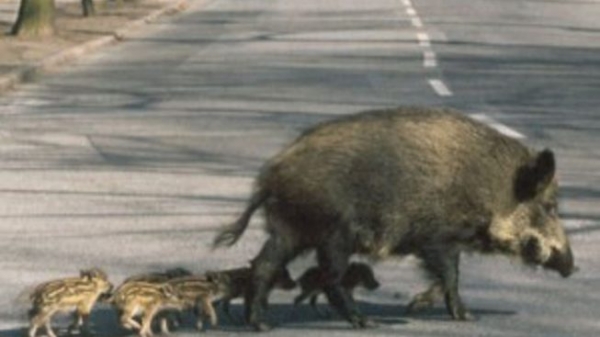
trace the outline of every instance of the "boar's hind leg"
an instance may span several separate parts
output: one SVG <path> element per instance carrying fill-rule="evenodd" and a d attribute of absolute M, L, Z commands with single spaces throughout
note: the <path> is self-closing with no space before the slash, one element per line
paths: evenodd
<path fill-rule="evenodd" d="M 458 290 L 459 267 L 460 251 L 454 247 L 437 247 L 435 248 L 422 251 L 420 255 L 424 262 L 424 267 L 437 282 L 440 282 L 443 291 L 446 307 L 449 314 L 456 320 L 471 320 L 473 317 L 466 309 L 459 295 Z"/>
<path fill-rule="evenodd" d="M 257 257 L 252 261 L 253 269 L 253 281 L 252 285 L 248 290 L 245 296 L 246 318 L 249 324 L 253 326 L 258 331 L 265 331 L 270 329 L 270 326 L 264 322 L 263 313 L 267 306 L 267 296 L 274 282 L 278 272 L 293 258 L 300 253 L 296 247 L 290 247 L 290 243 L 284 240 L 276 234 L 272 234 L 270 238 L 266 241 Z"/>
<path fill-rule="evenodd" d="M 342 317 L 346 318 L 355 328 L 363 328 L 372 325 L 359 311 L 349 291 L 345 288 L 341 286 L 341 280 L 347 269 L 352 250 L 348 243 L 353 241 L 345 240 L 341 235 L 333 235 L 328 241 L 321 246 L 317 248 L 317 257 L 319 266 L 327 276 L 327 282 L 323 287 L 324 292 L 330 303 Z"/>
<path fill-rule="evenodd" d="M 406 313 L 410 314 L 420 310 L 433 307 L 436 301 L 442 297 L 443 293 L 442 283 L 436 280 L 430 287 L 430 288 L 423 292 L 416 295 L 406 308 Z"/>

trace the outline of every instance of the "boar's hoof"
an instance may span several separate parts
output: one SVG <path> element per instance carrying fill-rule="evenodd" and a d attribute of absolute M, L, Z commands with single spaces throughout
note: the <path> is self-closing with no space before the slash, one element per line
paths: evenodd
<path fill-rule="evenodd" d="M 377 327 L 377 324 L 372 320 L 366 317 L 358 315 L 356 315 L 352 317 L 351 316 L 349 320 L 352 325 L 353 328 L 358 329 L 373 328 Z"/>
<path fill-rule="evenodd" d="M 434 299 L 428 298 L 420 298 L 419 299 L 418 294 L 408 305 L 405 311 L 406 314 L 412 314 L 419 311 L 426 309 L 432 308 L 433 307 L 435 302 Z"/>
<path fill-rule="evenodd" d="M 433 283 L 429 289 L 425 291 L 414 296 L 412 301 L 409 304 L 406 309 L 406 314 L 411 314 L 417 311 L 422 311 L 420 310 L 432 308 L 437 300 L 441 299 L 442 295 L 442 286 L 438 283 Z"/>
<path fill-rule="evenodd" d="M 267 332 L 271 330 L 272 328 L 270 325 L 264 322 L 256 322 L 258 323 L 253 323 L 253 328 L 254 326 L 255 331 L 260 332 Z"/>
<path fill-rule="evenodd" d="M 457 321 L 461 321 L 466 322 L 471 321 L 475 321 L 475 316 L 471 314 L 471 313 L 462 306 L 460 306 L 460 307 L 450 310 L 450 314 L 453 319 Z"/>

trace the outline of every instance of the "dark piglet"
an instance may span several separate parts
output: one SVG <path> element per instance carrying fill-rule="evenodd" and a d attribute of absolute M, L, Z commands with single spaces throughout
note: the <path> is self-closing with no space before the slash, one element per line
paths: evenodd
<path fill-rule="evenodd" d="M 440 287 L 449 313 L 454 319 L 467 320 L 470 316 L 458 293 L 459 259 L 461 251 L 503 254 L 520 257 L 524 263 L 554 270 L 566 278 L 575 270 L 570 244 L 557 213 L 557 180 L 554 154 L 551 150 L 535 151 L 485 125 L 452 110 L 430 108 L 407 107 L 390 110 L 369 111 L 323 123 L 307 131 L 266 163 L 257 179 L 254 192 L 245 211 L 237 221 L 222 231 L 215 239 L 215 246 L 232 245 L 242 236 L 253 213 L 260 208 L 264 209 L 268 239 L 253 261 L 252 289 L 248 298 L 250 324 L 260 331 L 270 327 L 264 320 L 264 303 L 275 275 L 290 261 L 305 251 L 315 249 L 319 265 L 328 275 L 324 291 L 331 304 L 355 327 L 364 327 L 369 322 L 358 310 L 351 296 L 341 283 L 353 253 L 366 254 L 376 259 L 413 254 L 421 259 L 434 287 Z"/>
<path fill-rule="evenodd" d="M 301 289 L 301 293 L 293 300 L 296 306 L 308 298 L 310 298 L 310 303 L 314 310 L 319 312 L 316 305 L 319 295 L 323 292 L 329 278 L 325 271 L 317 267 L 311 267 L 298 278 L 297 283 Z M 353 262 L 348 267 L 340 283 L 343 288 L 351 295 L 353 290 L 359 286 L 369 290 L 374 290 L 379 288 L 380 284 L 375 278 L 373 271 L 369 265 L 363 263 Z"/>
<path fill-rule="evenodd" d="M 205 274 L 215 282 L 221 285 L 222 289 L 224 289 L 223 294 L 219 301 L 224 312 L 231 321 L 236 321 L 230 311 L 230 301 L 237 298 L 246 298 L 249 294 L 252 283 L 252 269 L 248 267 L 242 267 L 238 268 L 219 271 L 210 271 Z M 296 283 L 291 277 L 287 269 L 284 268 L 277 272 L 271 287 L 286 290 L 291 290 L 296 287 Z"/>

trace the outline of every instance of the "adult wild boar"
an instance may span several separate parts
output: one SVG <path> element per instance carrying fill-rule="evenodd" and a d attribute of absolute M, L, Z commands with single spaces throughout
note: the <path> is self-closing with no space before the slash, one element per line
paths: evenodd
<path fill-rule="evenodd" d="M 253 263 L 253 286 L 247 302 L 249 323 L 259 330 L 270 328 L 263 320 L 264 306 L 274 275 L 292 259 L 304 251 L 315 248 L 320 267 L 329 272 L 325 294 L 338 312 L 356 327 L 364 327 L 368 322 L 358 311 L 351 296 L 339 285 L 353 253 L 367 254 L 375 258 L 412 254 L 421 258 L 425 269 L 433 280 L 432 292 L 440 286 L 449 313 L 454 319 L 463 320 L 469 317 L 458 293 L 459 257 L 461 250 L 504 254 L 520 257 L 526 264 L 539 265 L 556 271 L 566 278 L 574 271 L 574 265 L 570 245 L 557 214 L 557 185 L 554 154 L 549 150 L 534 151 L 489 127 L 451 110 L 408 107 L 389 110 L 364 112 L 321 124 L 307 131 L 265 165 L 256 182 L 255 190 L 245 211 L 236 222 L 223 230 L 215 239 L 215 246 L 234 244 L 244 232 L 253 213 L 260 207 L 264 209 L 269 237 Z"/>

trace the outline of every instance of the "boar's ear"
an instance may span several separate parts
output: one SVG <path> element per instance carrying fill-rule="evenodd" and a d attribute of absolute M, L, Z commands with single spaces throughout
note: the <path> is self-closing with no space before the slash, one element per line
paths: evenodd
<path fill-rule="evenodd" d="M 519 202 L 533 199 L 540 191 L 544 190 L 553 179 L 555 175 L 556 168 L 554 155 L 552 151 L 547 148 L 539 153 L 532 159 L 530 163 L 523 166 L 517 170 L 514 186 L 515 195 Z"/>

